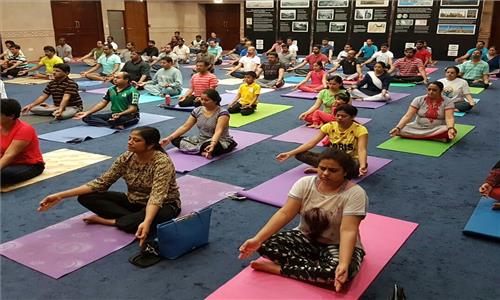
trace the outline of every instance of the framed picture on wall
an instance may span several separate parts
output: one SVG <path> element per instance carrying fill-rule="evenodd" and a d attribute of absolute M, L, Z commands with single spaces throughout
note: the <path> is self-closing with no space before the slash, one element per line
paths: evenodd
<path fill-rule="evenodd" d="M 389 4 L 389 0 L 356 0 L 356 7 L 387 7 Z"/>
<path fill-rule="evenodd" d="M 322 8 L 341 7 L 348 7 L 349 3 L 349 0 L 318 0 L 317 5 L 318 8 Z"/>
<path fill-rule="evenodd" d="M 306 22 L 292 22 L 292 32 L 308 32 L 308 28 L 309 22 L 305 21 Z"/>
<path fill-rule="evenodd" d="M 412 19 L 397 19 L 396 21 L 396 25 L 401 26 L 412 26 L 414 24 L 414 20 Z"/>
<path fill-rule="evenodd" d="M 368 22 L 367 32 L 370 33 L 385 33 L 386 31 L 386 22 Z"/>
<path fill-rule="evenodd" d="M 246 7 L 249 8 L 274 8 L 274 0 L 246 0 Z"/>
<path fill-rule="evenodd" d="M 373 16 L 373 9 L 356 9 L 355 12 L 354 19 L 357 20 L 372 20 Z"/>
<path fill-rule="evenodd" d="M 439 12 L 439 18 L 442 19 L 477 19 L 478 9 L 440 9 Z"/>
<path fill-rule="evenodd" d="M 308 8 L 309 6 L 309 0 L 281 0 L 280 4 L 282 8 Z"/>
<path fill-rule="evenodd" d="M 318 9 L 317 12 L 317 20 L 333 20 L 334 18 L 334 9 Z"/>
<path fill-rule="evenodd" d="M 280 10 L 280 20 L 296 20 L 296 10 Z"/>
<path fill-rule="evenodd" d="M 441 0 L 441 6 L 479 6 L 479 0 Z"/>
<path fill-rule="evenodd" d="M 433 0 L 398 0 L 398 6 L 401 7 L 414 7 L 427 6 L 432 7 L 433 5 Z"/>
<path fill-rule="evenodd" d="M 347 22 L 330 22 L 329 25 L 329 32 L 334 33 L 343 33 L 347 32 Z"/>
<path fill-rule="evenodd" d="M 438 24 L 436 33 L 438 34 L 459 35 L 475 35 L 476 25 L 462 24 Z"/>

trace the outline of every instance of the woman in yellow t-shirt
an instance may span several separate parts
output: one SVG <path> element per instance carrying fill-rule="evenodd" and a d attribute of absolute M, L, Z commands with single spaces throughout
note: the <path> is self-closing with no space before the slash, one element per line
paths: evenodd
<path fill-rule="evenodd" d="M 357 114 L 357 109 L 349 104 L 345 104 L 338 107 L 336 111 L 336 121 L 328 123 L 322 126 L 319 133 L 312 139 L 306 143 L 290 151 L 281 153 L 277 155 L 276 159 L 281 162 L 293 156 L 305 163 L 317 169 L 320 154 L 309 151 L 327 136 L 329 141 L 329 147 L 343 151 L 350 155 L 357 163 L 359 171 L 359 176 L 365 175 L 368 169 L 367 158 L 368 131 L 364 126 L 354 121 Z M 315 169 L 306 169 L 307 173 Z"/>

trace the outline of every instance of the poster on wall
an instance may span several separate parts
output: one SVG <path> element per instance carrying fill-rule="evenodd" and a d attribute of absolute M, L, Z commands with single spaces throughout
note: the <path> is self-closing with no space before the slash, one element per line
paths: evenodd
<path fill-rule="evenodd" d="M 285 39 L 290 38 L 297 41 L 297 45 L 299 49 L 298 54 L 307 54 L 309 51 L 310 37 L 311 23 L 310 25 L 312 10 L 312 0 L 280 0 L 276 2 L 279 3 L 279 11 L 278 15 L 279 19 L 277 28 L 278 30 L 278 37 Z M 321 12 L 320 15 L 324 18 L 329 18 L 329 12 Z"/>
<path fill-rule="evenodd" d="M 354 49 L 359 49 L 368 38 L 372 39 L 375 45 L 379 45 L 387 42 L 388 36 L 388 31 L 390 24 L 387 23 L 391 16 L 392 8 L 391 1 L 381 0 L 358 0 L 352 1 L 354 4 L 353 10 L 352 27 L 350 30 L 352 33 L 350 40 Z"/>
<path fill-rule="evenodd" d="M 349 23 L 352 18 L 352 14 L 350 5 L 353 1 L 343 0 L 318 0 L 316 3 L 316 15 L 314 20 L 315 24 L 315 31 L 313 36 L 314 40 L 314 44 L 320 44 L 324 38 L 334 47 L 334 55 L 341 51 L 348 40 Z"/>
<path fill-rule="evenodd" d="M 275 40 L 276 14 L 275 1 L 271 0 L 245 0 L 245 36 L 252 40 L 258 51 L 260 52 L 271 47 Z M 257 39 L 259 39 L 259 44 L 255 43 Z"/>

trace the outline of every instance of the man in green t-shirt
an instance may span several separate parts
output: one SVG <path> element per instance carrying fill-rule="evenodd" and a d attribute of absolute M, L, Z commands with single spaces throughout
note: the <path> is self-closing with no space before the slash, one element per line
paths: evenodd
<path fill-rule="evenodd" d="M 90 110 L 78 113 L 75 115 L 75 119 L 81 119 L 90 126 L 103 126 L 120 129 L 136 124 L 139 120 L 139 93 L 130 83 L 130 78 L 128 73 L 124 72 L 119 72 L 114 75 L 114 79 L 113 81 L 115 85 L 109 88 L 102 101 L 93 106 Z M 94 114 L 97 112 L 105 108 L 111 101 L 111 113 Z"/>
<path fill-rule="evenodd" d="M 89 53 L 82 57 L 76 60 L 76 61 L 81 62 L 83 62 L 92 67 L 96 65 L 98 58 L 104 53 L 102 41 L 97 41 L 96 46 L 96 47 L 92 49 Z"/>

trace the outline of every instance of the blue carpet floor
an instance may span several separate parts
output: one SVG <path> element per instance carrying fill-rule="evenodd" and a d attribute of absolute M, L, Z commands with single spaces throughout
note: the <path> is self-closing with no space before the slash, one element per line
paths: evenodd
<path fill-rule="evenodd" d="M 404 287 L 409 299 L 500 299 L 500 243 L 463 236 L 461 232 L 480 197 L 477 190 L 492 166 L 499 158 L 500 82 L 495 82 L 493 87 L 479 95 L 481 101 L 473 111 L 462 118 L 456 118 L 458 123 L 476 125 L 475 129 L 461 141 L 439 158 L 435 158 L 376 149 L 377 145 L 389 138 L 388 132 L 403 115 L 413 97 L 426 93 L 423 85 L 412 88 L 393 88 L 395 92 L 412 93 L 409 97 L 375 110 L 360 109 L 359 116 L 374 119 L 367 125 L 369 132 L 369 154 L 394 160 L 390 164 L 360 183 L 370 197 L 370 212 L 419 223 L 421 225 L 364 294 L 363 299 L 389 299 L 393 284 L 397 282 Z M 214 206 L 209 246 L 172 261 L 165 260 L 148 269 L 139 269 L 127 262 L 127 258 L 138 251 L 137 242 L 57 280 L 34 271 L 5 258 L 1 257 L 1 299 L 202 299 L 242 270 L 250 262 L 237 260 L 239 245 L 258 230 L 277 209 L 273 207 L 252 201 L 235 202 L 227 199 Z M 1 243 L 8 241 L 69 218 L 85 211 L 74 199 L 69 199 L 44 214 L 35 212 L 39 201 L 48 194 L 83 184 L 99 175 L 111 164 L 112 159 L 1 195 Z M 297 145 L 271 140 L 266 140 L 228 157 L 209 164 L 189 174 L 251 188 L 298 165 L 292 158 L 282 165 L 273 160 L 276 154 L 290 149 Z M 282 91 L 261 95 L 262 102 L 294 105 L 292 109 L 240 128 L 241 130 L 278 135 L 302 124 L 296 117 L 311 105 L 312 101 L 279 97 L 289 89 Z M 41 141 L 41 149 L 45 152 L 64 147 L 108 155 L 116 157 L 126 149 L 127 135 L 126 131 L 105 138 L 92 140 L 76 145 Z M 165 136 L 184 122 L 189 113 L 161 109 L 154 102 L 141 105 L 140 111 L 172 116 L 177 119 L 155 124 Z M 8 95 L 24 104 L 31 102 L 42 92 L 44 85 L 29 86 L 6 84 Z M 34 126 L 39 134 L 74 126 L 80 122 L 69 120 L 50 124 L 46 121 Z M 82 92 L 83 100 L 88 103 L 97 103 L 101 96 Z M 439 64 L 440 70 L 430 76 L 435 80 L 444 76 L 443 68 L 452 62 Z M 186 86 L 192 70 L 181 68 Z M 74 73 L 84 70 L 85 66 L 71 65 Z M 112 189 L 125 190 L 124 182 L 119 182 Z M 225 70 L 216 70 L 218 78 L 224 78 Z M 236 88 L 236 86 L 220 86 L 219 91 Z"/>

